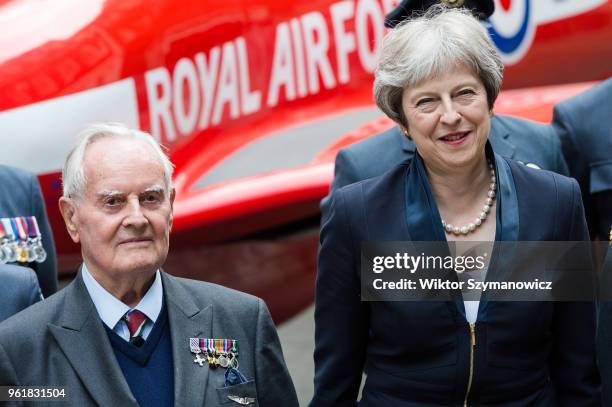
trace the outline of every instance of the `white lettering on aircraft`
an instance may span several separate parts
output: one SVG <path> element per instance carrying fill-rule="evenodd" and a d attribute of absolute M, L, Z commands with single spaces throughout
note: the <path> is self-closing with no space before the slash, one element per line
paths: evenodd
<path fill-rule="evenodd" d="M 172 143 L 180 136 L 188 136 L 212 126 L 218 126 L 225 120 L 231 120 L 258 112 L 264 107 L 271 108 L 276 106 L 282 101 L 292 101 L 322 92 L 350 82 L 351 72 L 359 67 L 367 73 L 372 73 L 375 68 L 384 32 L 384 16 L 397 4 L 396 0 L 357 0 L 336 2 L 330 5 L 328 18 L 322 11 L 312 11 L 278 24 L 275 28 L 274 44 L 267 85 L 260 88 L 251 87 L 252 78 L 259 67 L 249 64 L 248 44 L 243 36 L 214 47 L 207 52 L 198 52 L 192 57 L 180 58 L 172 70 L 162 67 L 149 70 L 144 74 L 149 113 L 151 134 L 164 143 Z M 359 65 L 351 64 L 348 59 L 356 53 Z"/>

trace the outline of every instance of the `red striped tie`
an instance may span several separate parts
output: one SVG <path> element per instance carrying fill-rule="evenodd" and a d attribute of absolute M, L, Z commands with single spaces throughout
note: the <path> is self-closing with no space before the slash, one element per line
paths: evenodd
<path fill-rule="evenodd" d="M 146 322 L 147 318 L 145 314 L 138 310 L 132 310 L 125 314 L 124 319 L 126 322 L 130 335 L 130 342 L 133 343 L 135 338 L 141 338 L 140 342 L 142 341 L 141 334 L 142 329 Z"/>

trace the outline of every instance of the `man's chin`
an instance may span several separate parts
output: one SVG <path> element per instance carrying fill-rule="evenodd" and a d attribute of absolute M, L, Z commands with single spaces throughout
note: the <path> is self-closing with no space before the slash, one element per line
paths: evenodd
<path fill-rule="evenodd" d="M 121 274 L 126 273 L 148 273 L 152 274 L 162 266 L 163 262 L 156 258 L 157 259 L 136 259 L 129 261 L 124 262 L 116 267 L 116 271 Z"/>

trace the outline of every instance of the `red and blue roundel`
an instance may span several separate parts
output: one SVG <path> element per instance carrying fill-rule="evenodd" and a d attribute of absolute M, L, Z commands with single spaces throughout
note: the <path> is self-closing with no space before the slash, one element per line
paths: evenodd
<path fill-rule="evenodd" d="M 530 47 L 533 40 L 535 28 L 533 12 L 531 4 L 534 0 L 495 0 L 495 13 L 490 17 L 488 31 L 505 64 L 513 64 L 519 62 Z"/>

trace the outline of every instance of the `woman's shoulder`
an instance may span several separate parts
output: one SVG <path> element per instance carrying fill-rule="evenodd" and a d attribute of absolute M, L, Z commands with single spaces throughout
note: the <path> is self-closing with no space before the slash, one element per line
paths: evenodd
<path fill-rule="evenodd" d="M 533 168 L 520 163 L 511 159 L 505 158 L 510 167 L 517 191 L 522 191 L 531 192 L 537 196 L 541 196 L 544 194 L 553 194 L 557 199 L 571 197 L 579 188 L 577 181 L 574 179 L 548 170 Z"/>

